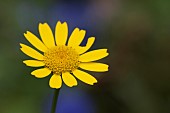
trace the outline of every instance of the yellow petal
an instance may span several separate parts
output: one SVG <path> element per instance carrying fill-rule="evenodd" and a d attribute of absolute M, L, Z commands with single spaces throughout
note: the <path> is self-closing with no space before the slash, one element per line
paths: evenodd
<path fill-rule="evenodd" d="M 88 50 L 90 49 L 93 44 L 95 40 L 95 37 L 92 37 L 88 38 L 88 40 L 86 46 L 82 47 L 79 46 L 78 49 L 78 53 L 80 54 L 84 53 Z"/>
<path fill-rule="evenodd" d="M 65 84 L 70 87 L 78 85 L 77 84 L 77 80 L 68 72 L 64 72 L 66 73 L 62 73 L 62 77 Z"/>
<path fill-rule="evenodd" d="M 75 28 L 70 37 L 68 41 L 68 46 L 74 45 L 74 41 L 76 41 L 73 39 L 76 39 L 74 38 L 79 36 L 79 28 Z"/>
<path fill-rule="evenodd" d="M 66 22 L 65 22 L 62 24 L 59 20 L 59 23 L 58 21 L 55 29 L 55 33 L 56 43 L 58 45 L 65 45 L 67 40 L 68 34 L 68 26 Z"/>
<path fill-rule="evenodd" d="M 75 76 L 76 77 L 80 80 L 84 82 L 85 83 L 89 84 L 90 85 L 94 85 L 92 84 L 97 83 L 97 81 L 94 77 L 87 73 L 83 71 L 78 70 L 74 70 L 73 73 Z"/>
<path fill-rule="evenodd" d="M 28 33 L 24 33 L 25 38 L 35 47 L 41 51 L 44 52 L 48 49 L 47 48 L 42 42 L 42 41 L 39 40 L 35 35 L 28 31 L 26 32 Z"/>
<path fill-rule="evenodd" d="M 40 67 L 45 65 L 45 63 L 41 61 L 35 60 L 26 60 L 22 62 L 24 63 L 28 66 L 33 67 Z"/>
<path fill-rule="evenodd" d="M 86 32 L 85 30 L 80 30 L 80 32 L 78 28 L 75 28 L 70 37 L 69 41 L 68 42 L 68 46 L 76 47 L 80 45 L 85 36 Z"/>
<path fill-rule="evenodd" d="M 22 52 L 31 57 L 38 60 L 43 60 L 43 58 L 44 56 L 32 48 L 24 44 L 20 44 L 20 46 L 23 48 L 20 48 Z"/>
<path fill-rule="evenodd" d="M 82 62 L 86 62 L 95 61 L 103 58 L 107 56 L 108 56 L 107 49 L 97 49 L 99 50 L 94 50 L 81 55 L 79 58 L 80 61 Z"/>
<path fill-rule="evenodd" d="M 52 71 L 47 68 L 40 68 L 42 69 L 33 70 L 35 71 L 31 72 L 31 74 L 38 78 L 43 78 L 47 76 L 51 73 L 51 72 Z"/>
<path fill-rule="evenodd" d="M 57 89 L 61 87 L 62 83 L 61 76 L 59 75 L 54 74 L 50 79 L 49 84 L 51 88 L 56 88 Z"/>
<path fill-rule="evenodd" d="M 40 22 L 39 27 L 39 32 L 42 39 L 42 40 L 47 47 L 50 48 L 55 46 L 54 37 L 51 29 L 47 23 L 41 24 Z"/>
<path fill-rule="evenodd" d="M 96 63 L 90 62 L 88 63 L 80 63 L 79 66 L 80 68 L 91 71 L 102 72 L 108 71 L 108 65 L 106 64 L 100 63 Z"/>

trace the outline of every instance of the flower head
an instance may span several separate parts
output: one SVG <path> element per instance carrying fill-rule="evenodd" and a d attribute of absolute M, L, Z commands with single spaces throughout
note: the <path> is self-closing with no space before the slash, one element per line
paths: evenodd
<path fill-rule="evenodd" d="M 27 40 L 36 48 L 40 51 L 39 52 L 31 47 L 28 46 L 24 44 L 20 44 L 21 48 L 21 51 L 27 55 L 33 58 L 33 60 L 26 60 L 22 61 L 28 66 L 33 67 L 40 67 L 40 68 L 31 72 L 31 74 L 38 78 L 43 78 L 47 76 L 51 73 L 53 74 L 51 78 L 50 79 L 49 84 L 51 88 L 60 88 L 62 85 L 62 80 L 66 85 L 70 87 L 75 86 L 77 85 L 77 81 L 76 78 L 77 78 L 87 84 L 92 85 L 98 81 L 91 75 L 79 69 L 80 68 L 85 70 L 99 72 L 103 72 L 108 71 L 108 65 L 106 64 L 94 62 L 95 61 L 103 58 L 107 56 L 108 56 L 107 49 L 99 49 L 88 52 L 87 52 L 89 49 L 93 44 L 96 38 L 92 37 L 88 38 L 87 42 L 85 46 L 80 46 L 81 43 L 85 36 L 86 32 L 85 30 L 80 30 L 79 28 L 75 28 L 70 37 L 67 44 L 68 30 L 68 26 L 66 22 L 62 23 L 60 21 L 56 23 L 55 34 L 55 39 L 54 37 L 51 29 L 47 23 L 41 24 L 40 22 L 39 27 L 39 31 L 42 41 L 33 34 L 31 32 L 27 31 L 24 35 Z"/>

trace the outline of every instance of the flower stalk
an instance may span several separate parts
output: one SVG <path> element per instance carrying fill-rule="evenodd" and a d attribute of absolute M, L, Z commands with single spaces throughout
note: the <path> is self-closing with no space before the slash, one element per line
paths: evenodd
<path fill-rule="evenodd" d="M 58 98 L 60 89 L 55 89 L 54 92 L 53 100 L 52 100 L 51 113 L 56 113 L 57 103 Z"/>

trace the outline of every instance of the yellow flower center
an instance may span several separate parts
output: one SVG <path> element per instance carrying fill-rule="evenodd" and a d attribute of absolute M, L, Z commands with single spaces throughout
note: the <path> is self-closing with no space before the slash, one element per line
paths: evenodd
<path fill-rule="evenodd" d="M 79 59 L 79 55 L 72 47 L 64 46 L 56 46 L 52 48 L 51 48 L 46 52 L 44 54 L 44 62 L 46 67 L 53 71 L 53 73 L 57 74 L 61 74 L 63 72 L 70 72 L 76 69 L 76 67 L 77 69 L 80 62 Z"/>

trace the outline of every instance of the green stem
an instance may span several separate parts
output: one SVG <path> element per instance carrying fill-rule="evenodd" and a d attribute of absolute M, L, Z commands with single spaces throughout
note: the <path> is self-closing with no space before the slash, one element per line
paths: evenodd
<path fill-rule="evenodd" d="M 60 89 L 55 89 L 53 99 L 51 110 L 51 113 L 55 113 L 56 109 L 57 102 L 58 98 L 59 92 Z"/>

